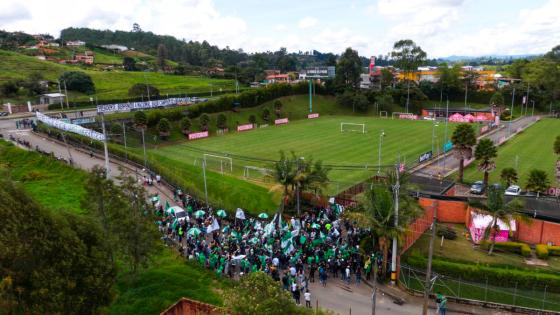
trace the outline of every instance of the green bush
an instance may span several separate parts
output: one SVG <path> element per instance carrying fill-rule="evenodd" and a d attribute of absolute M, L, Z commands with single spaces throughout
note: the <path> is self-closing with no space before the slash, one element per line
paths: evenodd
<path fill-rule="evenodd" d="M 548 246 L 544 244 L 537 244 L 535 248 L 537 257 L 540 259 L 547 259 L 549 255 Z"/>
<path fill-rule="evenodd" d="M 560 256 L 560 246 L 548 246 L 549 255 L 552 256 Z"/>
<path fill-rule="evenodd" d="M 529 257 L 531 254 L 531 249 L 527 244 L 518 242 L 499 242 L 495 244 L 494 249 L 495 250 L 513 253 L 522 255 L 524 257 Z M 488 250 L 492 243 L 488 241 L 484 241 L 480 243 L 481 248 Z"/>
<path fill-rule="evenodd" d="M 437 230 L 437 236 L 439 237 L 443 236 L 444 238 L 449 240 L 453 240 L 457 238 L 457 234 L 453 227 L 449 226 L 445 226 Z"/>
<path fill-rule="evenodd" d="M 450 261 L 439 258 L 434 258 L 432 262 L 432 267 L 434 271 L 443 275 L 464 280 L 481 283 L 489 282 L 504 287 L 513 287 L 517 284 L 518 287 L 533 289 L 534 285 L 543 286 L 547 285 L 548 289 L 552 292 L 560 292 L 560 275 L 539 270 L 531 269 L 519 269 L 503 266 L 492 266 L 476 264 L 470 264 Z M 407 257 L 406 262 L 410 266 L 424 270 L 427 265 L 427 259 L 418 254 L 413 254 Z"/>

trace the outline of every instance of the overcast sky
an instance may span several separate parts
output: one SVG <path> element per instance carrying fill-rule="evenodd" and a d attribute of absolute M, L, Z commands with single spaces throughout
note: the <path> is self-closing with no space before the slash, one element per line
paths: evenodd
<path fill-rule="evenodd" d="M 0 5 L 0 29 L 33 33 L 49 33 L 57 38 L 61 29 L 72 26 L 117 30 L 131 30 L 133 22 L 139 23 L 143 30 L 190 40 L 205 40 L 220 47 L 241 48 L 248 52 L 274 50 L 284 46 L 290 51 L 315 49 L 320 51 L 339 53 L 350 46 L 365 56 L 387 54 L 396 40 L 410 38 L 420 45 L 431 57 L 458 55 L 476 56 L 494 54 L 506 55 L 544 53 L 560 43 L 560 0 L 329 0 L 102 0 L 86 1 L 64 0 L 1 0 Z"/>

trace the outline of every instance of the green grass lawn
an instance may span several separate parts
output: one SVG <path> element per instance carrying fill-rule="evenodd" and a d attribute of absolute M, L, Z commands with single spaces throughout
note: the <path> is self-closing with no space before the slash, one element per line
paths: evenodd
<path fill-rule="evenodd" d="M 82 66 L 64 65 L 48 61 L 39 60 L 34 57 L 24 55 L 8 51 L 0 50 L 0 83 L 12 79 L 24 79 L 34 72 L 39 72 L 48 80 L 55 81 L 64 71 L 82 71 L 92 76 L 96 89 L 96 96 L 101 100 L 128 98 L 128 88 L 137 83 L 147 83 L 153 85 L 159 89 L 161 94 L 185 94 L 197 92 L 208 92 L 212 89 L 216 91 L 234 89 L 234 80 L 214 79 L 198 76 L 188 76 L 172 75 L 154 72 L 99 71 Z M 70 101 L 89 101 L 90 96 L 83 94 L 71 94 Z M 4 100 L 17 103 L 27 101 L 31 97 L 24 95 Z M 104 55 L 100 57 L 109 59 L 110 55 Z"/>
<path fill-rule="evenodd" d="M 19 182 L 30 196 L 47 208 L 55 210 L 62 208 L 66 210 L 78 213 L 82 213 L 80 202 L 85 194 L 84 182 L 87 178 L 87 174 L 83 171 L 75 169 L 65 164 L 50 157 L 41 155 L 38 153 L 25 151 L 14 146 L 4 141 L 0 141 L 0 165 L 5 165 L 8 169 L 13 179 Z"/>
<path fill-rule="evenodd" d="M 519 176 L 519 182 L 523 188 L 525 184 L 530 170 L 535 169 L 545 170 L 552 185 L 555 186 L 555 163 L 557 158 L 553 152 L 553 144 L 557 135 L 560 135 L 560 119 L 543 119 L 498 148 L 498 156 L 495 161 L 496 163 L 496 170 L 490 173 L 490 182 L 499 182 L 500 173 L 503 168 L 512 167 L 517 169 Z M 482 179 L 483 174 L 477 170 L 476 161 L 465 170 L 465 179 L 470 182 Z"/>
<path fill-rule="evenodd" d="M 184 258 L 178 257 L 176 252 L 168 248 L 164 248 L 160 254 L 156 256 L 147 268 L 142 270 L 135 278 L 124 272 L 119 273 L 116 286 L 117 297 L 110 306 L 109 313 L 113 315 L 144 314 L 158 314 L 181 298 L 185 297 L 216 305 L 222 305 L 221 291 L 230 286 L 230 282 L 201 267 L 193 262 L 186 262 Z"/>

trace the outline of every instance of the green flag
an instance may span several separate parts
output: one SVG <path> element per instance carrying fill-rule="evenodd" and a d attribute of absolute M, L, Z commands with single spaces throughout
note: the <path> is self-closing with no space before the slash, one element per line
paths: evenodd
<path fill-rule="evenodd" d="M 167 210 L 171 207 L 168 201 L 166 200 L 165 206 L 165 210 Z"/>

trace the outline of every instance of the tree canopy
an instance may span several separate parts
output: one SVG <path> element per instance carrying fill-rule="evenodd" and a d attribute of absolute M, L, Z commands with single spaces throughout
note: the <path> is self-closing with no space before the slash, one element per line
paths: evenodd
<path fill-rule="evenodd" d="M 59 78 L 59 80 L 64 87 L 64 81 L 67 89 L 84 93 L 91 94 L 95 93 L 95 87 L 93 82 L 90 76 L 84 72 L 78 71 L 69 71 L 63 73 Z"/>

